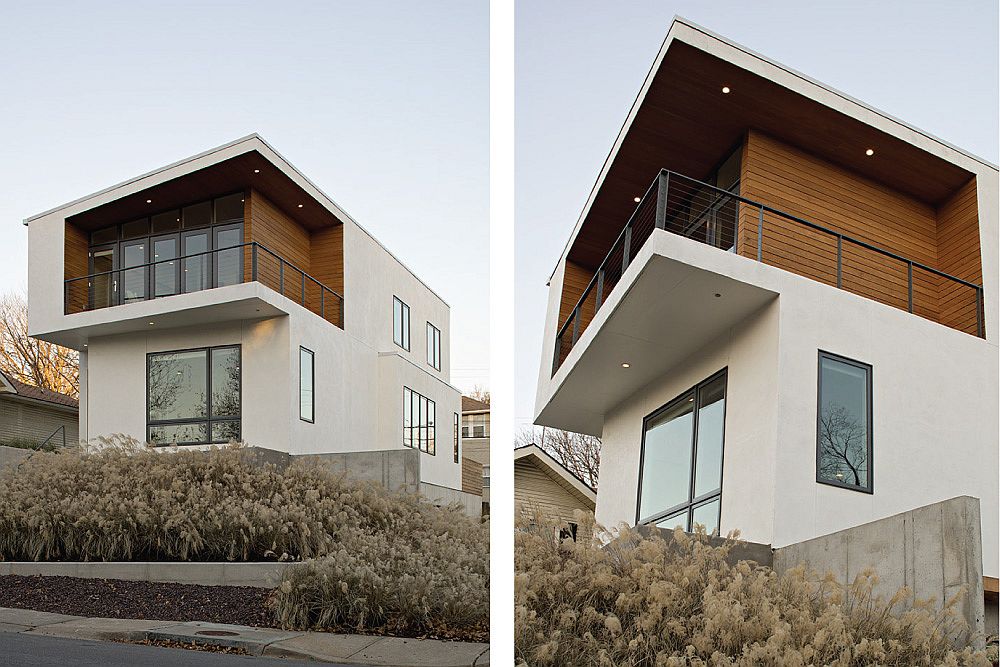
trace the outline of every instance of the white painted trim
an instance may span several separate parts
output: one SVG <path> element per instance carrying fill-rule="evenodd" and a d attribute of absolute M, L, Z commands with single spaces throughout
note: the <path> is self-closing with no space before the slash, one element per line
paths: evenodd
<path fill-rule="evenodd" d="M 540 464 L 568 483 L 574 490 L 592 503 L 596 505 L 597 493 L 557 462 L 546 452 L 535 444 L 531 444 L 515 448 L 514 457 L 515 461 L 525 458 L 533 458 Z"/>

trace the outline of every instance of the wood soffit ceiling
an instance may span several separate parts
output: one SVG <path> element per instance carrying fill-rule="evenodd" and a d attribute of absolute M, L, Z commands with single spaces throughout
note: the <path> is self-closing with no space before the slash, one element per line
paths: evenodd
<path fill-rule="evenodd" d="M 970 172 L 925 151 L 688 44 L 675 40 L 670 46 L 568 255 L 571 260 L 595 269 L 637 205 L 632 199 L 643 194 L 662 167 L 703 181 L 742 140 L 747 130 L 754 128 L 936 207 L 973 176 Z M 874 148 L 874 157 L 865 156 L 866 148 Z M 722 86 L 729 86 L 732 93 L 722 94 Z"/>
<path fill-rule="evenodd" d="M 261 154 L 254 150 L 110 202 L 68 218 L 69 222 L 88 231 L 142 217 L 228 193 L 252 188 L 259 191 L 285 213 L 311 231 L 340 224 L 340 220 Z"/>

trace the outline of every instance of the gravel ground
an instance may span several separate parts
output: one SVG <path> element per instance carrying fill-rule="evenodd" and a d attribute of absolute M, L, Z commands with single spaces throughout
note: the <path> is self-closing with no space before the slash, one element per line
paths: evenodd
<path fill-rule="evenodd" d="M 201 621 L 263 627 L 276 627 L 272 612 L 266 605 L 270 590 L 255 587 L 209 586 L 53 576 L 0 576 L 0 607 L 11 607 L 81 616 L 174 621 Z"/>

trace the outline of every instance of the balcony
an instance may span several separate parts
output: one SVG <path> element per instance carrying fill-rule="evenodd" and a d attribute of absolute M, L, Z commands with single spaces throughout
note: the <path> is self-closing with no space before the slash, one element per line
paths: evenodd
<path fill-rule="evenodd" d="M 344 313 L 344 300 L 342 296 L 259 242 L 249 242 L 217 249 L 107 270 L 64 280 L 64 314 L 71 315 L 155 300 L 182 298 L 186 295 L 253 282 L 261 284 L 300 305 L 338 327 L 343 329 Z M 242 317 L 246 309 L 234 309 L 231 316 Z M 259 304 L 252 312 L 262 312 Z"/>
<path fill-rule="evenodd" d="M 869 298 L 978 337 L 984 337 L 982 286 L 859 239 L 740 196 L 736 185 L 731 192 L 663 169 L 639 200 L 630 218 L 586 284 L 575 304 L 557 329 L 551 368 L 554 376 L 593 319 L 614 292 L 629 265 L 655 230 L 662 230 L 726 252 L 731 252 Z"/>

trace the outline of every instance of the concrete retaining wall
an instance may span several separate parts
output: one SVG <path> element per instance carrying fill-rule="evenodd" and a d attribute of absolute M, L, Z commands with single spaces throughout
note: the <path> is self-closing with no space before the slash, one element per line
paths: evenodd
<path fill-rule="evenodd" d="M 283 470 L 294 461 L 301 460 L 327 467 L 336 473 L 341 473 L 352 479 L 375 482 L 390 490 L 416 494 L 420 487 L 420 453 L 415 450 L 391 450 L 295 455 L 280 451 L 257 447 L 249 447 L 244 450 L 249 458 L 260 464 L 272 464 Z"/>
<path fill-rule="evenodd" d="M 780 574 L 801 563 L 821 573 L 832 572 L 842 584 L 849 584 L 864 568 L 873 567 L 880 577 L 875 592 L 888 598 L 905 584 L 921 599 L 931 598 L 939 607 L 965 585 L 969 591 L 958 608 L 975 635 L 984 633 L 984 598 L 982 564 L 982 546 L 979 499 L 961 496 L 778 549 L 774 553 L 774 569 Z"/>
<path fill-rule="evenodd" d="M 17 466 L 32 454 L 32 450 L 4 446 L 0 445 L 0 472 Z"/>
<path fill-rule="evenodd" d="M 427 483 L 420 483 L 420 493 L 429 501 L 438 506 L 457 504 L 461 505 L 464 513 L 469 517 L 482 517 L 482 500 L 481 496 Z"/>
<path fill-rule="evenodd" d="M 763 566 L 772 566 L 772 550 L 770 545 L 751 542 L 741 542 L 731 548 L 726 560 L 730 565 L 734 565 L 740 561 L 753 561 Z M 671 549 L 674 541 L 673 530 L 644 525 L 637 527 L 638 532 L 646 537 L 658 533 L 668 543 L 667 549 Z M 726 542 L 725 538 L 719 537 L 710 537 L 709 541 L 714 546 L 720 546 Z"/>
<path fill-rule="evenodd" d="M 266 588 L 274 588 L 280 583 L 282 572 L 294 563 L 166 562 L 0 562 L 0 576 L 10 575 L 33 576 L 62 576 L 92 579 L 117 579 L 121 580 L 210 585 L 246 586 Z"/>

